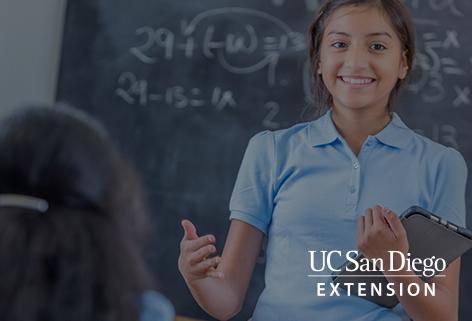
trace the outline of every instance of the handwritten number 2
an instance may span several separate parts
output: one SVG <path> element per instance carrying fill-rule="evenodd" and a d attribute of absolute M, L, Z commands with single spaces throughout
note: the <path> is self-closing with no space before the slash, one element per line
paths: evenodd
<path fill-rule="evenodd" d="M 129 50 L 131 54 L 135 55 L 138 59 L 144 63 L 150 64 L 155 63 L 156 59 L 151 57 L 147 56 L 144 52 L 150 49 L 153 45 L 155 40 L 154 36 L 154 32 L 153 28 L 149 27 L 142 27 L 136 30 L 136 35 L 141 36 L 139 35 L 145 34 L 147 38 L 147 39 L 144 44 L 143 44 L 139 46 L 130 48 Z"/>

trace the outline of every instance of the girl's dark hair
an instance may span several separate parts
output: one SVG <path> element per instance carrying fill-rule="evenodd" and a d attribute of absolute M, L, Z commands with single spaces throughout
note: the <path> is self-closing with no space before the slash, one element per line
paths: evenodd
<path fill-rule="evenodd" d="M 332 106 L 332 98 L 321 77 L 317 72 L 318 67 L 320 60 L 320 51 L 323 35 L 329 18 L 333 12 L 342 7 L 349 6 L 364 6 L 377 8 L 388 16 L 401 42 L 403 49 L 406 53 L 408 68 L 407 77 L 402 80 L 398 80 L 390 96 L 388 104 L 389 113 L 393 107 L 393 99 L 407 78 L 411 71 L 415 54 L 415 33 L 411 15 L 407 8 L 401 0 L 326 0 L 320 7 L 309 29 L 309 50 L 311 70 L 313 85 L 314 107 L 317 111 L 315 117 L 323 114 Z"/>
<path fill-rule="evenodd" d="M 0 207 L 0 313 L 2 321 L 77 321 L 138 320 L 141 294 L 152 283 L 143 262 L 141 250 L 141 228 L 145 223 L 145 214 L 139 182 L 136 175 L 109 141 L 100 125 L 81 112 L 69 107 L 29 107 L 16 112 L 0 122 L 0 194 L 19 194 L 41 198 L 49 202 L 49 209 L 43 213 L 21 207 Z"/>

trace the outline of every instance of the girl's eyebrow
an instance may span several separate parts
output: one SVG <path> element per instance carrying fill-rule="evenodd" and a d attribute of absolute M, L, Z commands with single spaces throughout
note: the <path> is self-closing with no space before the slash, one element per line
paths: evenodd
<path fill-rule="evenodd" d="M 393 39 L 391 35 L 387 32 L 375 32 L 365 35 L 368 37 L 382 36 L 386 36 L 392 39 Z M 332 31 L 328 33 L 328 37 L 330 35 L 339 35 L 349 37 L 351 37 L 351 35 L 345 32 Z"/>
<path fill-rule="evenodd" d="M 391 35 L 387 32 L 374 32 L 376 33 L 371 33 L 367 34 L 367 37 L 380 36 L 386 36 L 392 39 L 393 39 Z"/>

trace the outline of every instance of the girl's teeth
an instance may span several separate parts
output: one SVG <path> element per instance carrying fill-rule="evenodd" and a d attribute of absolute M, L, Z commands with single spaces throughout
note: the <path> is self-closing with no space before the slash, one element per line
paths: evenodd
<path fill-rule="evenodd" d="M 345 82 L 352 84 L 368 84 L 374 81 L 372 80 L 374 79 L 363 79 L 347 78 L 342 77 L 342 80 Z"/>

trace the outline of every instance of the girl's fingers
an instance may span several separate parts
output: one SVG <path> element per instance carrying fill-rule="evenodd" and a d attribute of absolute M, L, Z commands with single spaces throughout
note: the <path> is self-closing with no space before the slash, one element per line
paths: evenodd
<path fill-rule="evenodd" d="M 372 210 L 373 209 L 369 208 L 365 211 L 364 218 L 364 233 L 366 234 L 370 233 L 368 232 L 372 229 L 373 221 Z"/>
<path fill-rule="evenodd" d="M 208 256 L 213 253 L 217 251 L 214 245 L 207 245 L 192 253 L 189 257 L 189 261 L 191 265 L 196 264 L 202 261 L 208 257 Z"/>
<path fill-rule="evenodd" d="M 385 216 L 396 238 L 399 239 L 406 237 L 406 232 L 404 227 L 400 220 L 393 212 L 389 211 L 388 211 Z"/>
<path fill-rule="evenodd" d="M 364 216 L 360 216 L 357 221 L 357 246 L 359 249 L 363 247 L 364 243 L 365 226 L 365 218 Z"/>
<path fill-rule="evenodd" d="M 222 278 L 223 276 L 222 272 L 216 271 L 215 267 L 220 263 L 221 259 L 220 257 L 216 257 L 208 258 L 209 255 L 217 251 L 213 244 L 216 240 L 215 236 L 209 234 L 198 238 L 197 230 L 194 224 L 188 220 L 182 220 L 181 223 L 184 233 L 183 237 L 180 243 L 180 253 L 178 263 L 178 267 L 185 279 L 198 279 L 204 277 Z"/>
<path fill-rule="evenodd" d="M 195 265 L 193 269 L 193 273 L 197 274 L 201 274 L 206 275 L 207 270 L 213 267 L 214 268 L 221 262 L 221 258 L 218 256 L 214 256 L 216 257 L 209 258 Z"/>
<path fill-rule="evenodd" d="M 192 222 L 188 220 L 185 219 L 181 221 L 182 229 L 183 227 L 184 233 L 183 240 L 193 240 L 198 238 L 198 236 L 196 228 Z"/>
<path fill-rule="evenodd" d="M 390 230 L 392 230 L 393 233 L 393 230 L 387 217 L 387 216 L 390 211 L 388 208 L 383 208 L 382 213 L 383 218 L 385 221 Z"/>
<path fill-rule="evenodd" d="M 186 252 L 194 252 L 207 245 L 215 243 L 215 237 L 212 235 L 205 235 L 194 240 L 190 240 L 184 241 L 182 242 L 186 242 L 185 248 L 186 247 Z"/>
<path fill-rule="evenodd" d="M 385 221 L 383 213 L 383 208 L 377 205 L 377 206 L 374 207 L 372 212 L 373 225 L 381 229 L 384 229 L 388 227 L 387 223 Z"/>
<path fill-rule="evenodd" d="M 360 216 L 357 220 L 357 225 L 358 237 L 361 236 L 363 236 L 365 232 L 365 216 Z"/>
<path fill-rule="evenodd" d="M 224 278 L 224 273 L 220 271 L 218 271 L 214 268 L 212 267 L 206 272 L 206 276 L 209 277 L 220 279 Z"/>

